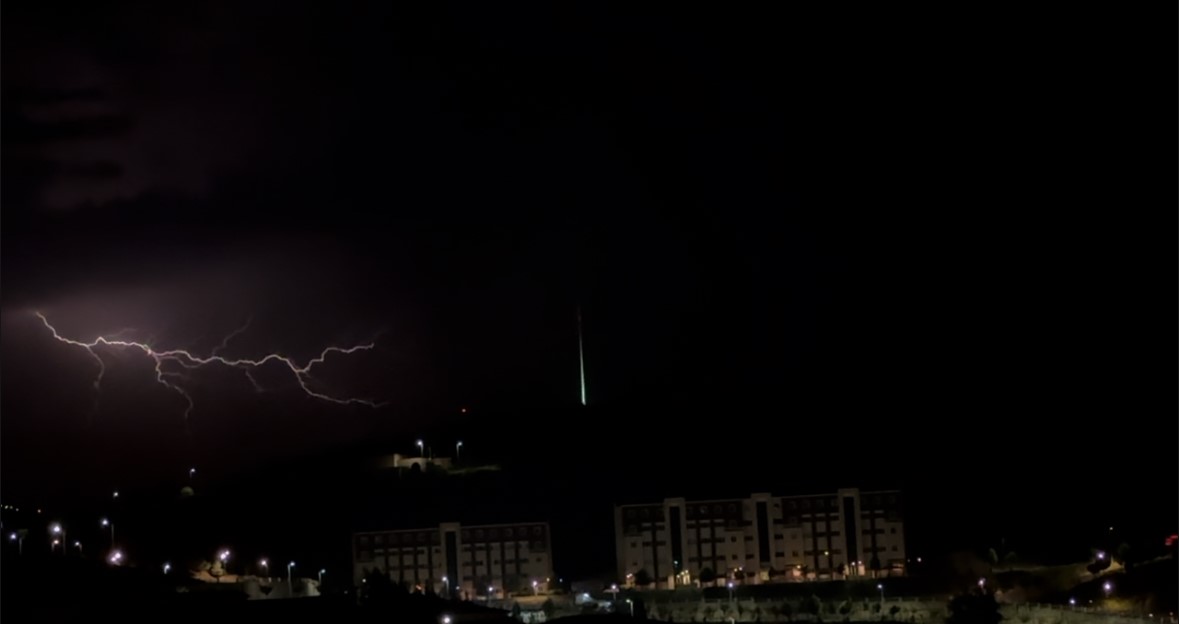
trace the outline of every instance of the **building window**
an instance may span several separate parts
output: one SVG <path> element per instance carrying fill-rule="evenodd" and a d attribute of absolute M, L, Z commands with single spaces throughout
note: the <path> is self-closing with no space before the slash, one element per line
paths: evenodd
<path fill-rule="evenodd" d="M 894 527 L 890 528 L 890 534 L 896 534 L 896 529 L 897 528 Z"/>
<path fill-rule="evenodd" d="M 799 551 L 795 550 L 793 550 L 792 553 L 792 557 L 796 557 L 795 558 L 799 557 Z"/>
<path fill-rule="evenodd" d="M 732 536 L 731 538 L 731 542 L 735 543 L 737 540 L 736 536 Z"/>
<path fill-rule="evenodd" d="M 775 555 L 775 557 L 782 558 L 786 555 L 785 554 L 784 552 L 776 552 Z"/>
<path fill-rule="evenodd" d="M 737 560 L 738 558 L 737 554 L 732 554 L 731 557 L 732 560 Z"/>

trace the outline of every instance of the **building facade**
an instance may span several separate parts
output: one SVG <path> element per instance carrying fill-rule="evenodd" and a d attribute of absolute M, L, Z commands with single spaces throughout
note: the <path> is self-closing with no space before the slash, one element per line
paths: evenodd
<path fill-rule="evenodd" d="M 503 598 L 507 593 L 531 592 L 533 581 L 543 588 L 552 576 L 550 531 L 547 522 L 468 526 L 447 522 L 430 528 L 355 533 L 353 537 L 354 581 L 358 586 L 366 575 L 374 571 L 384 574 L 391 580 L 413 587 L 431 588 L 439 594 L 470 598 L 481 597 Z"/>
<path fill-rule="evenodd" d="M 842 489 L 830 494 L 780 497 L 762 493 L 739 499 L 687 501 L 683 499 L 667 499 L 660 503 L 615 506 L 616 552 L 619 578 L 631 584 L 637 576 L 646 575 L 660 588 L 693 583 L 703 575 L 755 583 L 771 581 L 903 574 L 906 560 L 901 498 L 899 491 L 860 492 L 856 489 Z"/>

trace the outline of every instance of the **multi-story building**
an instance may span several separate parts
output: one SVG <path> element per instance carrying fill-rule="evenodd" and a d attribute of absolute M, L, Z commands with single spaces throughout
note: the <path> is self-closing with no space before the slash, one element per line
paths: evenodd
<path fill-rule="evenodd" d="M 762 492 L 743 499 L 685 501 L 676 497 L 659 503 L 615 506 L 616 554 L 620 579 L 633 580 L 641 571 L 660 587 L 671 587 L 696 581 L 706 569 L 717 578 L 738 578 L 753 583 L 782 579 L 829 578 L 903 573 L 906 559 L 900 492 L 896 491 L 861 492 L 856 489 L 842 489 L 830 494 L 781 497 Z"/>
<path fill-rule="evenodd" d="M 355 533 L 353 537 L 354 580 L 358 585 L 365 575 L 374 571 L 385 574 L 393 581 L 424 588 L 431 587 L 439 594 L 502 597 L 505 593 L 531 591 L 534 580 L 542 587 L 553 575 L 549 526 L 543 522 L 532 523 L 462 526 L 457 523 L 443 523 L 437 527 Z"/>

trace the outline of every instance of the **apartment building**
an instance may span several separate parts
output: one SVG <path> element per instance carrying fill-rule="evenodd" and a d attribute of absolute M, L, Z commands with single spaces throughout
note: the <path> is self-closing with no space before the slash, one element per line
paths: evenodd
<path fill-rule="evenodd" d="M 842 489 L 830 494 L 799 496 L 776 496 L 762 492 L 746 498 L 690 501 L 680 498 L 667 499 L 660 503 L 625 505 L 615 507 L 616 552 L 619 578 L 632 582 L 637 576 L 649 576 L 659 588 L 694 583 L 702 574 L 754 583 L 784 580 L 903 574 L 906 558 L 900 491 L 861 492 L 857 489 Z"/>
<path fill-rule="evenodd" d="M 358 585 L 366 575 L 374 571 L 385 574 L 392 580 L 412 587 L 431 588 L 438 594 L 469 598 L 482 597 L 503 598 L 506 594 L 530 591 L 534 581 L 543 587 L 553 575 L 549 525 L 543 521 L 527 523 L 467 526 L 456 523 L 443 523 L 436 527 L 417 529 L 358 532 L 353 535 L 354 580 Z"/>

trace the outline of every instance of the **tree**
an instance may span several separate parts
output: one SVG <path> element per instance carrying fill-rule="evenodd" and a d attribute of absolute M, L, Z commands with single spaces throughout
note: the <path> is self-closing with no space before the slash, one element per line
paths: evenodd
<path fill-rule="evenodd" d="M 699 571 L 699 579 L 701 583 L 713 583 L 716 579 L 716 573 L 709 567 L 705 567 Z"/>
<path fill-rule="evenodd" d="M 653 580 L 650 574 L 644 569 L 640 569 L 633 574 L 634 583 L 641 587 L 646 587 L 652 584 Z"/>
<path fill-rule="evenodd" d="M 998 624 L 1002 618 L 998 603 L 993 594 L 982 592 L 972 592 L 960 595 L 952 599 L 949 606 L 950 614 L 947 620 L 947 624 Z"/>
<path fill-rule="evenodd" d="M 542 605 L 541 609 L 546 617 L 546 621 L 551 620 L 556 610 L 556 606 L 551 598 L 547 598 Z"/>
<path fill-rule="evenodd" d="M 811 596 L 803 600 L 800 606 L 800 612 L 806 614 L 817 616 L 821 611 L 822 603 L 820 599 L 817 595 L 813 594 Z"/>
<path fill-rule="evenodd" d="M 510 614 L 512 619 L 519 621 L 522 621 L 522 616 L 521 609 L 518 602 L 514 602 Z"/>
<path fill-rule="evenodd" d="M 778 608 L 778 613 L 788 621 L 792 621 L 793 611 L 792 605 L 788 602 L 783 602 Z"/>
<path fill-rule="evenodd" d="M 895 621 L 898 615 L 901 611 L 901 607 L 895 604 L 890 607 L 889 612 L 890 617 Z"/>
<path fill-rule="evenodd" d="M 1133 554 L 1130 546 L 1128 543 L 1122 542 L 1117 548 L 1114 553 L 1114 559 L 1120 564 L 1127 568 L 1131 565 L 1131 558 Z"/>
<path fill-rule="evenodd" d="M 1014 562 L 1016 555 L 1006 543 L 1004 538 L 1001 538 L 997 547 L 988 549 L 988 558 L 992 567 L 992 573 L 998 566 L 1009 566 Z"/>

